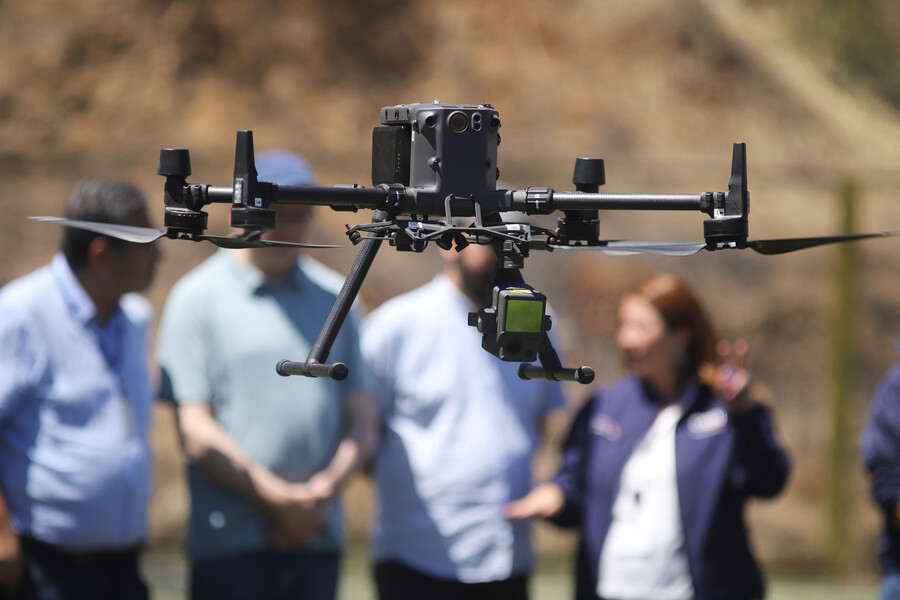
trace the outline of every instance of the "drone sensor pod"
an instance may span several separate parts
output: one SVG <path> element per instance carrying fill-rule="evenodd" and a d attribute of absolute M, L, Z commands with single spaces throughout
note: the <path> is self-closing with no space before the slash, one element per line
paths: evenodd
<path fill-rule="evenodd" d="M 545 314 L 546 298 L 543 294 L 524 284 L 494 286 L 492 296 L 492 306 L 481 310 L 477 313 L 470 313 L 469 324 L 476 327 L 483 335 L 482 345 L 484 349 L 505 361 L 532 361 L 537 359 L 542 336 L 551 326 L 550 318 Z"/>

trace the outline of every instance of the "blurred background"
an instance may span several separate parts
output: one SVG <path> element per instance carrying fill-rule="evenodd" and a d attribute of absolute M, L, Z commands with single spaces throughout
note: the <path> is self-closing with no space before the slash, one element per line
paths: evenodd
<path fill-rule="evenodd" d="M 113 177 L 133 180 L 158 207 L 155 224 L 161 226 L 163 180 L 155 172 L 160 147 L 190 147 L 194 182 L 230 186 L 235 130 L 252 129 L 257 150 L 284 147 L 307 155 L 323 184 L 370 184 L 371 132 L 382 106 L 414 102 L 491 103 L 503 122 L 499 161 L 503 182 L 569 190 L 576 156 L 605 157 L 607 180 L 604 192 L 694 193 L 727 189 L 732 142 L 747 141 L 751 201 L 750 238 L 823 235 L 839 231 L 900 229 L 900 5 L 890 0 L 514 0 L 436 2 L 404 0 L 80 0 L 0 0 L 0 285 L 49 261 L 60 238 L 56 227 L 24 220 L 26 215 L 58 215 L 73 184 L 82 177 Z M 586 253 L 535 253 L 526 265 L 525 278 L 548 296 L 560 318 L 568 363 L 593 365 L 601 382 L 620 373 L 614 345 L 615 306 L 622 291 L 657 270 L 671 271 L 698 288 L 723 336 L 750 341 L 749 368 L 776 392 L 778 425 L 796 463 L 789 488 L 778 500 L 751 506 L 755 545 L 781 597 L 825 597 L 824 589 L 870 592 L 877 577 L 875 557 L 879 519 L 870 502 L 857 448 L 858 434 L 877 381 L 893 361 L 900 328 L 900 240 L 887 239 L 771 257 L 748 252 L 704 253 L 689 258 L 617 257 Z M 158 461 L 148 570 L 178 598 L 186 493 L 171 412 L 160 406 L 153 432 Z M 436 248 L 419 256 L 383 250 L 361 292 L 366 309 L 429 280 L 440 267 Z M 619 212 L 601 214 L 602 237 L 701 240 L 703 214 Z M 371 486 L 361 477 L 346 489 L 354 577 L 342 595 L 355 598 L 369 595 L 363 547 L 370 514 Z M 573 537 L 541 525 L 536 536 L 541 558 L 539 597 L 567 597 Z M 214 251 L 213 246 L 162 240 L 162 265 L 150 297 L 159 312 L 172 282 Z M 369 214 L 336 213 L 322 208 L 314 241 L 345 243 L 344 225 L 366 222 Z M 338 251 L 313 251 L 316 258 L 345 273 L 356 252 L 349 244 Z M 538 462 L 542 476 L 554 467 L 554 447 L 567 424 L 560 422 Z M 211 232 L 227 231 L 227 210 L 210 207 Z M 568 387 L 572 407 L 584 400 L 589 389 Z"/>

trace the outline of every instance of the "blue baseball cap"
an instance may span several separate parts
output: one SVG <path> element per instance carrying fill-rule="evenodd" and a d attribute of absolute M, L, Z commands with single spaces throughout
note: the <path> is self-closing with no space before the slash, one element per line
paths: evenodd
<path fill-rule="evenodd" d="M 270 150 L 258 154 L 255 159 L 258 180 L 275 183 L 279 185 L 316 185 L 315 175 L 307 160 L 297 153 L 285 150 Z"/>

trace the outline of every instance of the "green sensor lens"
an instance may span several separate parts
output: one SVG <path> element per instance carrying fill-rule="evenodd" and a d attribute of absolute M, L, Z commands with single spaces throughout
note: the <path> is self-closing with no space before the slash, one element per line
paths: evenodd
<path fill-rule="evenodd" d="M 542 328 L 544 312 L 543 301 L 537 300 L 510 299 L 507 301 L 506 314 L 506 331 L 511 332 L 534 333 L 540 333 Z"/>

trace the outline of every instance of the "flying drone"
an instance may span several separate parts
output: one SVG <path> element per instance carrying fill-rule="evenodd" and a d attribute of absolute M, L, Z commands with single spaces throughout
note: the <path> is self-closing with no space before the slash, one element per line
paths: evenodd
<path fill-rule="evenodd" d="M 556 191 L 550 188 L 530 186 L 520 190 L 498 189 L 497 154 L 501 124 L 498 111 L 488 104 L 462 106 L 436 102 L 382 107 L 380 125 L 373 130 L 372 186 L 282 186 L 256 179 L 252 131 L 237 132 L 233 183 L 225 187 L 187 183 L 191 170 L 188 148 L 161 149 L 157 174 L 166 177 L 164 229 L 133 227 L 46 217 L 35 218 L 96 232 L 133 242 L 148 243 L 162 237 L 210 242 L 226 248 L 279 246 L 328 247 L 260 239 L 260 235 L 277 224 L 273 204 L 324 205 L 338 211 L 374 210 L 371 222 L 346 228 L 351 243 L 362 245 L 317 339 L 305 361 L 282 360 L 275 366 L 278 374 L 345 379 L 349 368 L 341 362 L 328 363 L 330 350 L 380 246 L 386 242 L 400 251 L 423 252 L 431 241 L 444 250 L 461 250 L 471 243 L 491 246 L 500 260 L 487 306 L 469 315 L 468 323 L 482 333 L 482 348 L 506 361 L 521 362 L 517 373 L 523 378 L 591 383 L 595 374 L 590 367 L 564 368 L 547 335 L 553 323 L 546 311 L 546 296 L 524 282 L 521 271 L 531 250 L 594 250 L 613 255 L 650 254 L 687 257 L 702 250 L 749 249 L 771 256 L 821 245 L 894 235 L 897 231 L 782 239 L 748 240 L 749 199 L 745 143 L 734 143 L 730 178 L 727 191 L 692 194 L 618 194 L 598 193 L 606 178 L 603 158 L 576 158 L 573 179 L 576 191 Z M 699 211 L 710 217 L 703 222 L 703 242 L 602 240 L 599 236 L 599 210 Z M 207 214 L 200 209 L 212 203 L 231 203 L 231 226 L 244 232 L 234 236 L 207 236 Z M 503 222 L 502 213 L 548 215 L 562 210 L 555 230 L 521 222 Z"/>

